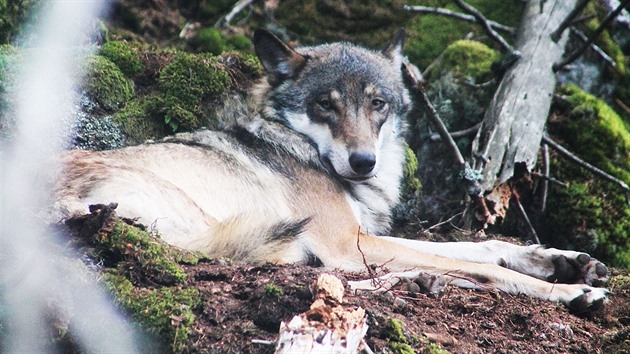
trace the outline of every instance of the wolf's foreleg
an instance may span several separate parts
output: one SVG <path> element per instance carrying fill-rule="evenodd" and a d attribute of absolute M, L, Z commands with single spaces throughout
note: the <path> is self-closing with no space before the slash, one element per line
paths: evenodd
<path fill-rule="evenodd" d="M 413 240 L 391 237 L 382 237 L 388 240 L 420 251 L 449 258 L 464 260 L 477 263 L 496 264 L 518 272 L 532 276 L 536 278 L 552 282 L 569 283 L 581 283 L 598 286 L 604 283 L 608 277 L 608 271 L 605 265 L 585 253 L 548 248 L 539 245 L 521 246 L 501 241 L 494 240 L 482 242 L 433 242 Z"/>
<path fill-rule="evenodd" d="M 347 250 L 345 254 L 326 258 L 323 263 L 328 267 L 352 268 L 357 271 L 366 264 L 384 265 L 390 269 L 398 271 L 416 271 L 449 278 L 453 284 L 461 287 L 480 288 L 491 287 L 513 295 L 524 294 L 545 300 L 562 302 L 569 307 L 579 311 L 592 307 L 599 307 L 606 299 L 607 290 L 583 284 L 554 284 L 508 269 L 497 264 L 477 263 L 438 256 L 420 251 L 385 238 L 361 234 L 358 239 L 358 247 L 352 245 L 352 239 L 348 238 L 347 243 L 342 249 Z"/>

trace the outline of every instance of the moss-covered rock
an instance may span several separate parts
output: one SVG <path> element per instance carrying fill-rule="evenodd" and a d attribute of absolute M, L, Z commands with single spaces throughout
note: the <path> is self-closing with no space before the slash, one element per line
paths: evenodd
<path fill-rule="evenodd" d="M 128 77 L 132 77 L 144 69 L 144 66 L 140 57 L 139 45 L 137 44 L 129 43 L 125 41 L 107 41 L 100 49 L 99 54 L 114 63 L 121 71 L 124 74 Z"/>
<path fill-rule="evenodd" d="M 444 51 L 441 57 L 430 73 L 430 77 L 438 77 L 451 72 L 456 78 L 463 78 L 475 83 L 486 81 L 492 77 L 491 67 L 494 62 L 498 60 L 500 56 L 497 51 L 480 42 L 469 40 L 458 40 L 449 45 Z"/>
<path fill-rule="evenodd" d="M 224 35 L 218 28 L 202 28 L 196 31 L 196 34 L 189 42 L 192 49 L 198 52 L 206 52 L 217 55 L 227 51 L 250 51 L 252 47 L 252 43 L 250 39 L 243 35 L 239 34 L 229 35 Z"/>
<path fill-rule="evenodd" d="M 86 63 L 87 69 L 85 86 L 89 96 L 104 110 L 110 112 L 115 111 L 124 106 L 135 94 L 135 90 L 134 83 L 124 75 L 120 69 L 113 63 L 105 57 L 99 55 L 89 56 Z"/>
<path fill-rule="evenodd" d="M 213 96 L 217 96 L 221 94 L 229 87 L 230 81 L 227 71 L 218 64 L 217 57 L 207 54 L 199 54 L 195 55 L 183 52 L 178 52 L 169 64 L 162 69 L 159 76 L 158 83 L 161 94 L 161 101 L 164 105 L 164 121 L 172 127 L 173 131 L 180 130 L 189 130 L 199 128 L 202 122 L 201 118 L 202 110 L 201 103 Z"/>
<path fill-rule="evenodd" d="M 592 253 L 602 260 L 616 266 L 630 267 L 630 209 L 623 191 L 617 186 L 591 174 L 580 167 L 559 157 L 552 159 L 552 172 L 555 177 L 568 183 L 568 187 L 552 186 L 547 207 L 548 241 L 556 246 L 587 251 Z M 630 134 L 617 114 L 602 101 L 572 86 L 563 86 L 558 91 L 564 98 L 554 104 L 554 118 L 550 124 L 549 129 L 567 148 L 588 162 L 630 184 Z"/>
<path fill-rule="evenodd" d="M 138 228 L 127 224 L 121 220 L 117 220 L 111 229 L 106 232 L 101 232 L 94 237 L 95 247 L 115 253 L 124 260 L 122 268 L 127 268 L 130 266 L 137 265 L 144 271 L 146 276 L 161 284 L 165 284 L 169 285 L 183 283 L 186 279 L 186 275 L 182 267 L 178 264 L 179 256 L 179 252 L 174 251 L 173 248 L 151 235 L 147 232 Z"/>
<path fill-rule="evenodd" d="M 446 48 L 450 43 L 468 37 L 471 33 L 475 39 L 485 37 L 483 30 L 479 25 L 439 15 L 419 14 L 413 16 L 405 25 L 408 35 L 405 51 L 411 61 L 422 68 L 428 67 Z M 524 3 L 498 0 L 470 0 L 466 2 L 475 7 L 489 19 L 496 21 L 504 25 L 515 27 L 520 23 L 524 7 Z M 463 12 L 451 0 L 426 0 L 417 2 L 418 5 L 443 7 L 458 12 Z M 510 35 L 503 35 L 510 41 Z M 486 44 L 493 45 L 489 40 Z"/>
<path fill-rule="evenodd" d="M 193 288 L 172 287 L 146 288 L 135 287 L 131 281 L 117 273 L 109 271 L 104 273 L 103 281 L 114 297 L 116 304 L 140 326 L 142 331 L 151 335 L 176 353 L 181 352 L 185 349 L 185 342 L 192 330 L 191 326 L 196 318 L 192 310 L 201 303 L 201 296 L 198 290 Z"/>
<path fill-rule="evenodd" d="M 630 133 L 619 115 L 609 107 L 606 103 L 574 86 L 562 86 L 558 91 L 567 101 L 563 115 L 566 119 L 560 120 L 557 131 L 578 155 L 598 167 L 630 184 Z"/>

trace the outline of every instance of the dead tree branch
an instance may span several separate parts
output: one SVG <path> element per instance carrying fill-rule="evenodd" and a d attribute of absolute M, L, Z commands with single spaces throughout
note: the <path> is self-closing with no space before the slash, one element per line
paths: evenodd
<path fill-rule="evenodd" d="M 234 17 L 238 14 L 244 9 L 252 4 L 256 0 L 239 0 L 233 7 L 231 11 L 226 15 L 222 17 L 215 23 L 214 27 L 220 28 L 222 27 L 229 26 Z"/>
<path fill-rule="evenodd" d="M 481 123 L 477 123 L 471 127 L 460 131 L 453 132 L 449 133 L 452 138 L 457 138 L 466 136 L 471 135 L 476 133 L 481 125 Z M 435 141 L 437 141 L 441 139 L 441 135 L 439 134 L 434 134 L 430 136 L 430 140 Z"/>
<path fill-rule="evenodd" d="M 587 4 L 588 4 L 589 0 L 581 0 L 569 14 L 561 23 L 557 29 L 552 33 L 551 37 L 554 42 L 558 42 L 562 34 L 566 28 L 570 26 L 574 19 L 583 11 Z"/>
<path fill-rule="evenodd" d="M 490 37 L 494 40 L 507 52 L 512 54 L 517 53 L 502 36 L 495 31 L 489 23 L 489 22 L 482 13 L 477 10 L 477 9 L 461 0 L 453 0 L 460 8 L 474 17 L 477 21 L 485 30 Z"/>
<path fill-rule="evenodd" d="M 614 11 L 610 13 L 595 31 L 588 37 L 588 41 L 579 48 L 569 55 L 566 59 L 559 63 L 553 65 L 554 72 L 556 72 L 563 67 L 571 63 L 577 59 L 581 55 L 606 28 L 613 19 L 618 16 L 620 12 L 624 9 L 624 7 L 630 3 L 630 0 L 623 0 L 619 5 Z"/>
<path fill-rule="evenodd" d="M 609 174 L 578 157 L 562 146 L 547 136 L 545 134 L 542 139 L 544 143 L 548 144 L 552 148 L 560 154 L 566 158 L 586 169 L 596 175 L 610 182 L 619 186 L 625 193 L 628 204 L 630 207 L 630 187 L 623 181 Z"/>
<path fill-rule="evenodd" d="M 422 6 L 416 6 L 404 5 L 404 10 L 409 12 L 422 13 L 434 14 L 446 16 L 469 22 L 478 23 L 477 19 L 474 16 L 457 12 L 442 8 Z M 497 30 L 505 32 L 511 35 L 515 33 L 514 28 L 497 23 L 497 22 L 488 20 L 488 25 Z"/>
<path fill-rule="evenodd" d="M 616 67 L 616 62 L 609 56 L 599 47 L 593 43 L 591 43 L 590 46 L 591 50 L 592 50 L 600 56 L 606 63 L 612 67 Z M 582 32 L 576 28 L 572 27 L 571 30 L 577 37 L 585 43 L 588 43 L 588 37 Z"/>

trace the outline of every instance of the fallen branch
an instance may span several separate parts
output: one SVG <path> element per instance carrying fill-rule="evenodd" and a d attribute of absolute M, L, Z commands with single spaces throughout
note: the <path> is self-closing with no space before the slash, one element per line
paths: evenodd
<path fill-rule="evenodd" d="M 457 12 L 442 8 L 422 6 L 416 6 L 404 5 L 403 9 L 406 11 L 420 13 L 425 13 L 441 15 L 455 18 L 464 21 L 478 23 L 477 19 L 474 16 Z M 487 20 L 488 24 L 493 28 L 510 34 L 514 34 L 515 30 L 511 27 L 503 25 L 494 21 Z"/>
<path fill-rule="evenodd" d="M 225 26 L 229 26 L 234 17 L 244 9 L 252 4 L 255 0 L 239 0 L 233 7 L 231 11 L 226 15 L 222 17 L 215 23 L 214 27 L 220 28 Z"/>
<path fill-rule="evenodd" d="M 588 37 L 588 41 L 580 48 L 579 48 L 569 55 L 566 59 L 559 63 L 553 64 L 553 71 L 556 72 L 565 66 L 571 63 L 577 59 L 585 51 L 604 30 L 613 19 L 623 10 L 626 5 L 630 3 L 630 0 L 625 0 L 621 2 L 615 10 L 609 14 L 596 30 Z"/>
<path fill-rule="evenodd" d="M 481 122 L 476 124 L 469 128 L 460 131 L 452 132 L 449 135 L 453 138 L 458 138 L 474 134 L 477 132 L 482 123 Z M 441 140 L 441 136 L 438 134 L 433 134 L 430 136 L 430 140 L 435 141 Z"/>
<path fill-rule="evenodd" d="M 609 174 L 585 161 L 578 157 L 562 146 L 547 136 L 543 135 L 542 141 L 547 144 L 561 155 L 577 164 L 591 172 L 596 175 L 610 182 L 619 186 L 625 193 L 628 204 L 630 207 L 630 187 L 623 181 Z"/>
<path fill-rule="evenodd" d="M 521 215 L 527 226 L 528 232 L 529 232 L 531 241 L 536 244 L 541 244 L 540 240 L 529 218 L 525 209 L 520 201 L 520 196 L 517 191 L 513 189 L 512 192 L 513 196 L 518 208 L 517 208 Z"/>
<path fill-rule="evenodd" d="M 555 31 L 551 35 L 551 37 L 554 42 L 558 42 L 564 30 L 572 24 L 574 19 L 583 11 L 587 4 L 588 4 L 589 0 L 581 0 L 569 14 L 561 23 Z"/>
<path fill-rule="evenodd" d="M 460 8 L 468 13 L 474 17 L 477 21 L 485 30 L 490 37 L 497 42 L 506 52 L 514 54 L 517 53 L 507 42 L 504 38 L 493 29 L 489 22 L 482 13 L 477 10 L 477 9 L 461 0 L 453 0 Z"/>
<path fill-rule="evenodd" d="M 616 62 L 609 56 L 598 46 L 591 42 L 590 47 L 590 48 L 612 67 L 616 67 Z M 582 32 L 576 28 L 572 27 L 571 30 L 577 37 L 585 43 L 589 42 L 588 41 L 588 37 Z"/>

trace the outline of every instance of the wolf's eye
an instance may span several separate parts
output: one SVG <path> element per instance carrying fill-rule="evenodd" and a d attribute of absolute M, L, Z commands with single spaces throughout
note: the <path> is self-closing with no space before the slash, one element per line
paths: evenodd
<path fill-rule="evenodd" d="M 322 99 L 317 102 L 320 107 L 325 110 L 330 110 L 334 107 L 333 106 L 332 102 L 328 99 Z"/>
<path fill-rule="evenodd" d="M 371 101 L 372 109 L 378 111 L 379 111 L 383 109 L 385 107 L 386 103 L 386 102 L 380 99 L 374 99 Z"/>

